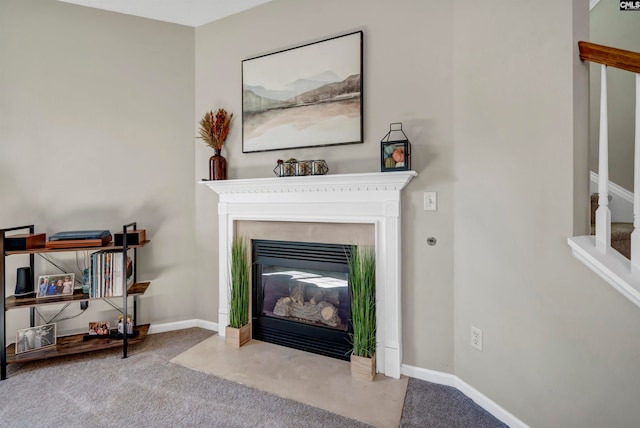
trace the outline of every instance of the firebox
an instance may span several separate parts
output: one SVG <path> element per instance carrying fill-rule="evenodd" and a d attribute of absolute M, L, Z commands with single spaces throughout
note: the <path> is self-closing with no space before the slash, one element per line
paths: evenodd
<path fill-rule="evenodd" d="M 351 325 L 348 261 L 351 250 L 351 245 L 266 240 L 252 240 L 252 338 L 259 340 L 348 361 L 351 347 L 350 341 Z"/>

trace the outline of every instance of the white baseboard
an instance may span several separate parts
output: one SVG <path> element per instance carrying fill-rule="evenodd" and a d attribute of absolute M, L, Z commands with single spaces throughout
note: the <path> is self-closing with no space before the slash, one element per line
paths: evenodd
<path fill-rule="evenodd" d="M 401 373 L 407 376 L 426 381 L 443 385 L 455 387 L 455 382 L 456 376 L 452 374 L 416 367 L 404 364 L 401 364 Z"/>
<path fill-rule="evenodd" d="M 148 334 L 152 334 L 165 332 L 179 330 L 189 328 L 197 327 L 205 329 L 214 331 L 218 332 L 218 324 L 213 322 L 196 319 L 188 320 L 159 324 L 153 324 L 150 326 Z"/>
<path fill-rule="evenodd" d="M 512 428 L 529 428 L 526 424 L 483 394 L 456 376 L 452 374 L 430 370 L 403 364 L 401 367 L 401 373 L 407 376 L 426 381 L 443 385 L 454 387 L 470 398 L 477 404 L 507 425 Z"/>

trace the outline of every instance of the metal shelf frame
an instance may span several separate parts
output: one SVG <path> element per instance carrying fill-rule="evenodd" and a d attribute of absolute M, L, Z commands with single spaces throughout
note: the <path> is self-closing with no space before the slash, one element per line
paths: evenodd
<path fill-rule="evenodd" d="M 30 312 L 30 326 L 35 327 L 35 308 L 41 305 L 66 304 L 60 311 L 61 312 L 73 302 L 93 300 L 103 300 L 122 313 L 124 330 L 126 331 L 126 321 L 128 317 L 128 299 L 131 294 L 133 298 L 133 326 L 137 329 L 137 300 L 139 295 L 144 293 L 149 283 L 137 284 L 137 249 L 150 241 L 146 241 L 135 245 L 127 245 L 127 232 L 137 230 L 137 221 L 122 225 L 123 239 L 122 246 L 107 245 L 109 246 L 53 249 L 41 248 L 27 250 L 5 251 L 7 233 L 19 231 L 26 231 L 30 234 L 35 234 L 35 228 L 33 224 L 0 229 L 0 299 L 3 303 L 3 310 L 0 319 L 0 380 L 7 379 L 7 365 L 6 314 L 8 309 L 29 308 Z M 123 269 L 123 284 L 127 284 L 127 273 L 126 264 L 128 251 L 133 250 L 133 286 L 124 288 L 122 298 L 122 309 L 106 298 L 91 298 L 87 295 L 75 292 L 73 296 L 62 298 L 58 301 L 43 301 L 42 303 L 28 302 L 24 305 L 14 304 L 7 307 L 6 278 L 6 256 L 18 254 L 29 255 L 29 264 L 31 272 L 31 280 L 34 285 L 35 268 L 34 264 L 35 254 L 42 253 L 61 252 L 96 251 L 103 249 L 112 249 L 121 250 L 125 269 Z M 124 334 L 122 340 L 122 347 L 123 359 L 128 357 L 129 336 Z M 129 290 L 136 290 L 132 294 Z"/>

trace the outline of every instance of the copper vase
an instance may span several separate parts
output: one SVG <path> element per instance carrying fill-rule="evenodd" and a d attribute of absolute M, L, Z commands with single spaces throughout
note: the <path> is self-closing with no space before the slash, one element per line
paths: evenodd
<path fill-rule="evenodd" d="M 227 179 L 227 162 L 225 158 L 220 155 L 220 149 L 214 149 L 214 155 L 210 157 L 209 162 L 209 180 L 223 180 Z"/>

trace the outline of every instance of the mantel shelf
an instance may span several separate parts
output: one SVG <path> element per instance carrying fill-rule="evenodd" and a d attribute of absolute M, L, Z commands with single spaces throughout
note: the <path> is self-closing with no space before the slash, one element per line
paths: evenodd
<path fill-rule="evenodd" d="M 335 174 L 308 176 L 279 177 L 244 179 L 216 180 L 204 180 L 200 182 L 219 194 L 264 193 L 333 192 L 359 192 L 363 190 L 371 191 L 402 190 L 412 178 L 418 175 L 416 171 L 395 171 L 391 172 L 385 172 L 350 174 Z"/>

